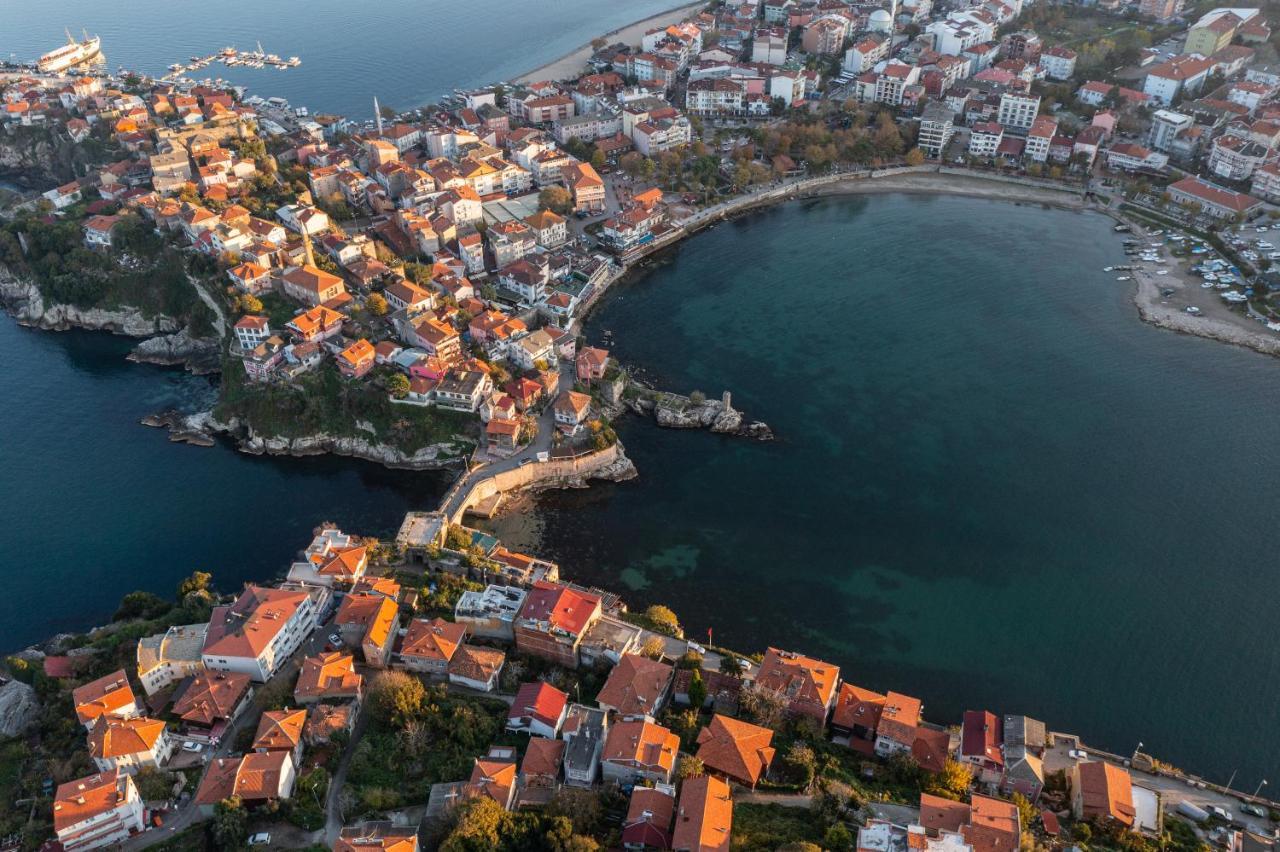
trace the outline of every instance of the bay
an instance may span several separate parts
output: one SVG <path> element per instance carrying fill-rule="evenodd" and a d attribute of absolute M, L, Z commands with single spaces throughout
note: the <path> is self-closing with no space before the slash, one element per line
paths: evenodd
<path fill-rule="evenodd" d="M 64 26 L 79 38 L 82 29 L 101 36 L 108 69 L 125 68 L 159 76 L 171 65 L 216 52 L 228 45 L 251 51 L 259 41 L 265 51 L 285 57 L 298 56 L 303 64 L 287 70 L 227 67 L 218 62 L 190 75 L 198 79 L 220 77 L 263 97 L 282 96 L 297 106 L 359 118 L 370 118 L 375 95 L 382 105 L 403 110 L 436 100 L 453 90 L 511 79 L 566 54 L 606 32 L 682 5 L 678 0 L 543 0 L 534 4 L 517 0 L 469 0 L 465 4 L 432 0 L 382 0 L 360 4 L 338 0 L 255 0 L 251 3 L 228 0 L 130 0 L 126 3 L 95 0 L 63 0 L 52 6 L 45 0 L 6 0 L 0 40 L 0 57 L 28 62 L 65 42 Z"/>
<path fill-rule="evenodd" d="M 177 371 L 124 361 L 131 342 L 92 332 L 49 333 L 22 328 L 6 317 L 0 320 L 0 348 L 6 362 L 0 381 L 0 517 L 5 518 L 8 556 L 0 570 L 6 589 L 0 597 L 1 651 L 13 651 L 63 630 L 75 631 L 108 621 L 123 594 L 141 588 L 171 598 L 179 580 L 196 570 L 211 571 L 220 590 L 236 591 L 242 583 L 280 576 L 320 522 L 331 521 L 350 531 L 379 536 L 393 536 L 407 509 L 434 508 L 453 474 L 392 471 L 371 463 L 339 458 L 276 459 L 243 455 L 226 444 L 206 449 L 170 443 L 164 430 L 142 427 L 139 417 L 174 406 L 193 411 L 211 405 L 215 390 L 207 379 Z"/>
<path fill-rule="evenodd" d="M 929 719 L 953 723 L 966 708 L 1028 714 L 1123 754 L 1142 742 L 1157 756 L 1224 782 L 1234 769 L 1249 790 L 1280 758 L 1280 737 L 1268 723 L 1280 698 L 1280 658 L 1270 614 L 1280 583 L 1268 535 L 1280 494 L 1267 451 L 1280 436 L 1279 366 L 1272 358 L 1141 324 L 1125 286 L 1100 269 L 1124 258 L 1107 218 L 973 199 L 896 195 L 798 202 L 720 226 L 680 247 L 660 266 L 618 289 L 588 324 L 590 343 L 613 331 L 613 354 L 644 369 L 662 387 L 733 393 L 734 405 L 774 426 L 780 440 L 768 444 L 660 429 L 631 417 L 619 432 L 641 474 L 634 482 L 542 496 L 533 511 L 494 522 L 502 539 L 558 560 L 578 580 L 621 589 L 634 607 L 660 601 L 676 609 L 692 636 L 751 650 L 774 644 L 830 659 L 852 683 L 921 696 Z"/>

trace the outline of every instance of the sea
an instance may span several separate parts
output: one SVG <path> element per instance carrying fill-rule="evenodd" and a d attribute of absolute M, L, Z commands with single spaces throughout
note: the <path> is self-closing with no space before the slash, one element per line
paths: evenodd
<path fill-rule="evenodd" d="M 629 416 L 618 427 L 641 476 L 632 482 L 540 496 L 531 508 L 492 523 L 506 543 L 558 560 L 566 577 L 619 589 L 632 605 L 670 604 L 695 638 L 750 650 L 772 643 L 830 659 L 856 684 L 920 696 L 928 719 L 953 723 L 966 708 L 1028 714 L 1122 754 L 1137 746 L 1181 767 L 1249 789 L 1277 764 L 1280 654 L 1271 625 L 1280 583 L 1268 537 L 1280 493 L 1268 459 L 1280 436 L 1279 365 L 1270 357 L 1142 324 L 1125 285 L 1101 269 L 1124 258 L 1105 218 L 995 200 L 893 195 L 795 202 L 721 225 L 666 253 L 607 297 L 585 332 L 658 386 L 720 395 L 777 431 L 774 443 L 663 429 Z M 101 333 L 36 331 L 0 319 L 0 511 L 9 531 L 0 609 L 4 651 L 109 619 L 122 593 L 141 588 L 168 595 L 191 570 L 210 570 L 221 589 L 280 576 L 317 523 L 331 520 L 356 533 L 391 536 L 406 509 L 434 508 L 449 475 L 392 471 L 359 460 L 266 458 L 174 444 L 137 421 L 154 410 L 207 407 L 217 391 L 208 378 L 124 361 L 130 342 Z M 61 2 L 52 21 L 46 3 L 9 0 L 0 54 L 27 60 L 58 44 L 63 26 L 100 33 L 110 62 L 152 72 L 228 45 L 302 57 L 303 66 L 287 71 L 210 68 L 208 72 L 317 110 L 371 115 L 372 98 L 401 109 L 548 62 L 598 34 L 673 5 L 555 0 L 534 6 L 491 0 L 465 4 L 295 2 Z"/>
<path fill-rule="evenodd" d="M 375 96 L 382 107 L 404 110 L 436 101 L 457 89 L 507 81 L 567 54 L 603 34 L 685 4 L 677 0 L 467 0 L 464 4 L 434 0 L 383 0 L 353 3 L 348 0 L 256 0 L 250 3 L 227 0 L 135 0 L 111 3 L 94 0 L 61 0 L 51 7 L 47 0 L 6 0 L 0 38 L 0 59 L 28 62 L 66 42 L 65 29 L 78 39 L 85 33 L 100 35 L 107 69 L 123 68 L 156 76 L 166 74 L 173 63 L 183 64 L 229 47 L 299 58 L 302 64 L 290 69 L 229 67 L 217 61 L 188 75 L 195 79 L 220 78 L 263 97 L 284 96 L 291 105 L 361 119 L 372 117 Z"/>

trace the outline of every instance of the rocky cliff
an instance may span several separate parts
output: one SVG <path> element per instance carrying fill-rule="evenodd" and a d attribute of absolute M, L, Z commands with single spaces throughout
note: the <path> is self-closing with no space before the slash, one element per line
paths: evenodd
<path fill-rule="evenodd" d="M 37 719 L 40 709 L 40 705 L 34 689 L 26 684 L 13 680 L 0 685 L 0 738 L 15 737 L 24 733 Z"/>
<path fill-rule="evenodd" d="M 721 400 L 707 399 L 697 403 L 688 397 L 671 394 L 658 394 L 636 397 L 632 403 L 633 410 L 641 414 L 651 414 L 659 426 L 677 429 L 708 429 L 713 432 L 736 435 L 762 440 L 769 440 L 774 437 L 770 428 L 765 423 L 757 421 L 747 423 L 742 413 L 732 407 L 730 397 L 727 391 Z"/>
<path fill-rule="evenodd" d="M 138 344 L 127 358 L 135 362 L 170 366 L 181 365 L 199 375 L 216 372 L 220 369 L 220 346 L 217 339 L 192 337 L 187 328 L 174 333 L 152 337 Z"/>
<path fill-rule="evenodd" d="M 393 468 L 415 470 L 437 469 L 459 464 L 463 459 L 454 443 L 439 443 L 426 446 L 410 454 L 375 440 L 358 437 L 320 434 L 291 438 L 264 436 L 236 420 L 224 423 L 215 419 L 210 411 L 179 418 L 168 418 L 148 425 L 167 426 L 171 431 L 171 438 L 192 443 L 203 443 L 191 440 L 192 436 L 223 434 L 233 437 L 241 451 L 255 455 L 311 456 L 328 453 L 364 459 Z"/>
<path fill-rule="evenodd" d="M 6 266 L 0 263 L 0 303 L 20 324 L 48 330 L 66 330 L 72 328 L 102 330 L 133 337 L 150 337 L 157 334 L 171 334 L 180 330 L 181 324 L 174 318 L 161 315 L 149 318 L 136 308 L 105 309 L 99 308 L 81 308 L 74 305 L 47 303 L 34 282 L 15 274 Z"/>

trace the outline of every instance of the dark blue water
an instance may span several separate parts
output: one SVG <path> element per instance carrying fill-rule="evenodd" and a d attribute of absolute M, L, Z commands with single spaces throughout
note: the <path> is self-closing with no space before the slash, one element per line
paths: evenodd
<path fill-rule="evenodd" d="M 536 517 L 505 518 L 496 525 L 505 539 L 539 549 L 581 579 L 627 590 L 631 603 L 668 602 L 696 636 L 713 627 L 716 642 L 751 650 L 774 643 L 830 658 L 856 683 L 921 696 L 929 719 L 953 723 L 969 707 L 1030 714 L 1125 754 L 1139 741 L 1164 760 L 1250 787 L 1280 760 L 1280 736 L 1271 724 L 1280 695 L 1280 653 L 1271 624 L 1280 581 L 1270 537 L 1280 489 L 1269 455 L 1280 438 L 1280 364 L 1273 358 L 1141 324 L 1123 286 L 1100 269 L 1124 257 L 1103 217 L 960 198 L 891 196 L 795 203 L 720 227 L 681 246 L 663 265 L 620 289 L 591 320 L 588 338 L 614 331 L 613 351 L 669 388 L 734 391 L 735 405 L 775 426 L 780 440 L 770 444 L 665 430 L 628 418 L 620 433 L 641 474 L 636 482 L 541 497 Z"/>
<path fill-rule="evenodd" d="M 537 0 L 468 0 L 464 3 L 418 0 L 380 0 L 371 3 L 342 0 L 256 0 L 250 3 L 221 0 L 130 0 L 126 3 L 97 0 L 5 0 L 0 31 L 0 57 L 29 61 L 65 42 L 64 26 L 78 36 L 82 28 L 101 35 L 108 68 L 124 67 L 156 75 L 167 73 L 168 65 L 219 51 L 226 45 L 249 51 L 260 41 L 266 52 L 302 58 L 302 65 L 288 70 L 229 68 L 218 62 L 190 75 L 197 79 L 222 77 L 261 96 L 285 96 L 292 104 L 362 118 L 372 116 L 372 98 L 377 95 L 382 105 L 404 109 L 435 100 L 454 89 L 507 80 L 545 64 L 618 27 L 681 5 L 679 0 Z"/>
<path fill-rule="evenodd" d="M 0 596 L 1 651 L 11 651 L 61 630 L 80 630 L 109 619 L 123 593 L 142 588 L 171 597 L 179 580 L 195 570 L 212 571 L 218 588 L 235 591 L 243 581 L 268 579 L 282 573 L 318 523 L 329 519 L 352 531 L 372 535 L 393 535 L 408 508 L 434 508 L 447 483 L 447 474 L 394 472 L 369 463 L 336 458 L 280 459 L 250 457 L 225 446 L 206 449 L 169 443 L 165 431 L 139 426 L 141 416 L 175 405 L 195 409 L 213 398 L 209 381 L 177 371 L 127 363 L 128 341 L 90 332 L 49 333 L 24 329 L 7 318 L 0 319 L 0 350 L 5 356 L 0 382 L 0 512 L 6 532 L 5 593 Z"/>

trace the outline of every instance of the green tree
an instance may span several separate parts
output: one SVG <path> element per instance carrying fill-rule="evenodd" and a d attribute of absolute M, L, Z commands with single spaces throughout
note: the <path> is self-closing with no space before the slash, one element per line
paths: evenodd
<path fill-rule="evenodd" d="M 134 782 L 138 789 L 140 796 L 146 801 L 161 801 L 169 798 L 172 794 L 174 779 L 172 774 L 153 766 L 143 766 L 134 774 Z"/>
<path fill-rule="evenodd" d="M 593 149 L 590 160 L 591 165 L 598 170 L 603 168 L 606 163 L 606 158 L 604 152 L 597 147 L 593 147 Z"/>
<path fill-rule="evenodd" d="M 918 166 L 924 163 L 925 156 L 922 150 L 918 147 L 914 147 L 905 155 L 905 161 L 908 166 Z"/>
<path fill-rule="evenodd" d="M 238 300 L 238 310 L 244 314 L 257 314 L 263 311 L 263 303 L 256 297 L 250 294 L 244 294 Z"/>
<path fill-rule="evenodd" d="M 784 758 L 785 763 L 798 784 L 807 792 L 816 777 L 817 767 L 817 760 L 813 749 L 807 744 L 797 740 L 789 748 Z"/>
<path fill-rule="evenodd" d="M 248 815 L 239 797 L 233 796 L 215 804 L 211 827 L 212 836 L 219 849 L 234 850 L 243 848 L 247 835 Z"/>
<path fill-rule="evenodd" d="M 410 389 L 410 383 L 407 377 L 401 373 L 395 373 L 388 377 L 386 384 L 388 390 L 393 397 L 397 399 L 402 399 L 406 397 Z"/>
<path fill-rule="evenodd" d="M 707 690 L 702 678 L 700 670 L 696 669 L 692 672 L 688 693 L 690 706 L 696 710 L 702 708 L 705 702 L 707 695 Z"/>
<path fill-rule="evenodd" d="M 372 293 L 366 300 L 366 307 L 370 313 L 376 316 L 384 316 L 388 311 L 389 307 L 385 297 L 378 293 Z"/>
<path fill-rule="evenodd" d="M 719 668 L 721 673 L 741 678 L 742 670 L 740 663 L 740 658 L 730 652 L 726 652 L 720 657 Z"/>
<path fill-rule="evenodd" d="M 823 845 L 830 852 L 853 852 L 855 845 L 853 834 L 843 822 L 836 822 L 828 828 L 824 836 Z"/>
<path fill-rule="evenodd" d="M 374 679 L 370 686 L 368 699 L 370 708 L 374 715 L 396 728 L 401 728 L 421 713 L 427 698 L 426 691 L 421 681 L 409 674 L 397 671 L 382 671 Z"/>
<path fill-rule="evenodd" d="M 113 616 L 113 621 L 118 621 L 142 618 L 147 619 L 156 618 L 170 610 L 171 604 L 152 593 L 143 591 L 136 591 L 127 594 L 122 598 L 117 610 Z"/>
<path fill-rule="evenodd" d="M 208 572 L 196 571 L 179 583 L 177 590 L 177 596 L 178 600 L 184 600 L 186 596 L 192 592 L 209 590 L 212 578 L 212 574 Z"/>
<path fill-rule="evenodd" d="M 452 830 L 440 846 L 441 852 L 484 852 L 501 848 L 501 830 L 505 821 L 506 813 L 496 801 L 487 797 L 478 797 L 466 802 L 457 809 L 456 821 Z"/>
<path fill-rule="evenodd" d="M 644 615 L 654 629 L 672 636 L 682 636 L 681 626 L 674 612 L 666 606 L 655 604 L 646 609 Z"/>
<path fill-rule="evenodd" d="M 560 186 L 550 186 L 539 192 L 539 209 L 549 210 L 562 215 L 570 213 L 573 207 L 572 197 L 568 190 Z"/>

